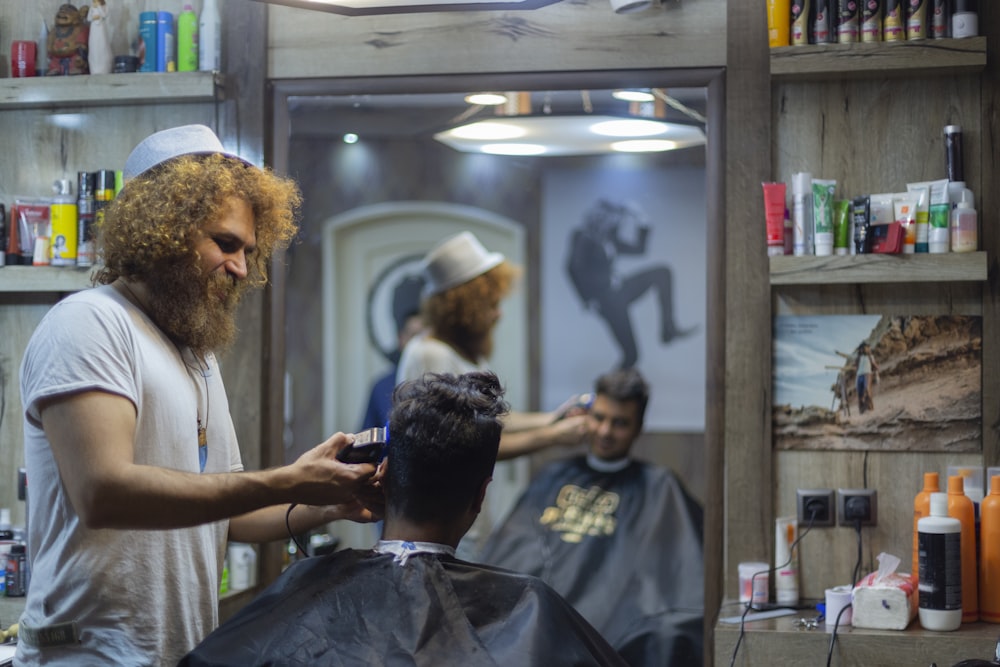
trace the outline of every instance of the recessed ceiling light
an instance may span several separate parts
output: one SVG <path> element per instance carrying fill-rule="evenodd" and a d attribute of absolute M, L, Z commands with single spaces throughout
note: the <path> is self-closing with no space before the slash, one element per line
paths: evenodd
<path fill-rule="evenodd" d="M 485 106 L 494 106 L 506 103 L 508 101 L 506 96 L 498 93 L 475 93 L 467 95 L 464 99 L 467 104 L 473 104 Z"/>
<path fill-rule="evenodd" d="M 540 155 L 546 153 L 546 147 L 538 144 L 518 143 L 500 143 L 496 144 L 483 144 L 480 149 L 483 153 L 498 155 L 523 156 L 531 156 Z"/>
<path fill-rule="evenodd" d="M 612 91 L 612 97 L 620 100 L 632 102 L 651 102 L 655 99 L 653 94 L 647 90 L 629 89 L 620 89 Z"/>
<path fill-rule="evenodd" d="M 677 142 L 659 139 L 640 139 L 636 140 L 628 140 L 612 143 L 611 147 L 614 151 L 635 153 L 642 152 L 658 152 L 672 150 L 678 147 Z"/>
<path fill-rule="evenodd" d="M 355 133 L 345 133 L 343 136 L 343 142 L 347 144 L 353 144 L 358 142 L 359 136 Z"/>

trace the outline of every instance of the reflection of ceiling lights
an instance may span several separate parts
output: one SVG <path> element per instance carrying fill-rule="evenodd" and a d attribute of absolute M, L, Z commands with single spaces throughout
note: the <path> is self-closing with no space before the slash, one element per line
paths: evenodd
<path fill-rule="evenodd" d="M 403 13 L 453 11 L 502 10 L 534 9 L 558 2 L 560 0 L 257 0 L 262 2 L 306 9 L 311 9 L 352 16 Z"/>
<path fill-rule="evenodd" d="M 435 134 L 435 139 L 459 151 L 511 155 L 535 155 L 554 156 L 587 155 L 617 152 L 662 151 L 701 145 L 706 141 L 704 133 L 698 127 L 644 118 L 625 118 L 595 114 L 566 116 L 515 116 L 486 121 L 475 122 Z"/>

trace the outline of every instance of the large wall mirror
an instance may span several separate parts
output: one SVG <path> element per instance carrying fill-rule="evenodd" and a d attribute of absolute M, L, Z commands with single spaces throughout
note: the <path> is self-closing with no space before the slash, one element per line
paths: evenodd
<path fill-rule="evenodd" d="M 647 70 L 632 71 L 272 81 L 271 165 L 299 182 L 304 196 L 300 237 L 278 262 L 271 302 L 272 336 L 284 375 L 284 415 L 273 415 L 271 431 L 285 451 L 272 453 L 272 462 L 291 459 L 333 431 L 360 429 L 371 383 L 392 367 L 399 303 L 423 253 L 452 232 L 471 229 L 490 250 L 499 250 L 525 268 L 524 279 L 505 303 L 492 364 L 506 384 L 512 405 L 521 409 L 552 409 L 571 393 L 589 390 L 596 375 L 622 364 L 636 364 L 654 388 L 645 433 L 635 454 L 673 467 L 702 501 L 722 482 L 710 479 L 707 466 L 721 412 L 721 386 L 711 380 L 713 364 L 721 368 L 724 315 L 720 295 L 723 267 L 722 75 L 720 70 Z M 656 152 L 615 151 L 609 144 L 641 137 L 604 138 L 600 147 L 576 147 L 575 123 L 620 120 L 627 117 L 677 124 L 676 133 L 647 138 L 677 142 L 674 150 Z M 615 229 L 602 243 L 635 249 L 618 255 L 608 289 L 623 308 L 615 315 L 595 306 L 594 290 L 572 274 L 600 275 L 594 259 L 575 256 L 574 240 L 583 233 Z M 476 121 L 507 121 L 528 116 L 536 122 L 517 143 L 545 146 L 539 154 L 511 154 L 511 149 L 481 149 L 444 136 L 444 131 Z M 550 452 L 506 466 L 497 476 L 501 494 L 512 501 L 537 464 L 562 452 Z M 508 99 L 496 107 L 466 97 L 469 93 L 504 92 Z M 651 101 L 621 102 L 613 93 L 626 89 L 653 93 Z M 371 531 L 341 536 L 351 546 L 371 545 Z M 706 526 L 708 536 L 722 529 Z"/>

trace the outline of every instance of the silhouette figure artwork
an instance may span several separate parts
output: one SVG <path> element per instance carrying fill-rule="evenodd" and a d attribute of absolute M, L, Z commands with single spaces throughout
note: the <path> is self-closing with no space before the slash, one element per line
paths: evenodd
<path fill-rule="evenodd" d="M 697 327 L 681 329 L 675 324 L 672 291 L 673 281 L 671 269 L 665 265 L 655 265 L 621 277 L 615 270 L 615 263 L 619 255 L 645 255 L 651 230 L 641 211 L 629 205 L 601 199 L 585 213 L 583 223 L 571 233 L 567 270 L 571 282 L 588 310 L 593 310 L 605 321 L 622 353 L 621 368 L 635 367 L 639 354 L 630 314 L 630 306 L 652 288 L 656 293 L 660 324 L 659 339 L 664 344 L 693 333 Z"/>

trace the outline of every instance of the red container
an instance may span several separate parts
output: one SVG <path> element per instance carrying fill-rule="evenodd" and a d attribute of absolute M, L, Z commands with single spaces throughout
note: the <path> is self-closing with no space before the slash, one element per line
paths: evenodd
<path fill-rule="evenodd" d="M 32 41 L 16 40 L 11 43 L 11 75 L 16 78 L 29 77 L 34 77 L 36 74 L 36 60 L 37 50 L 36 43 Z"/>

